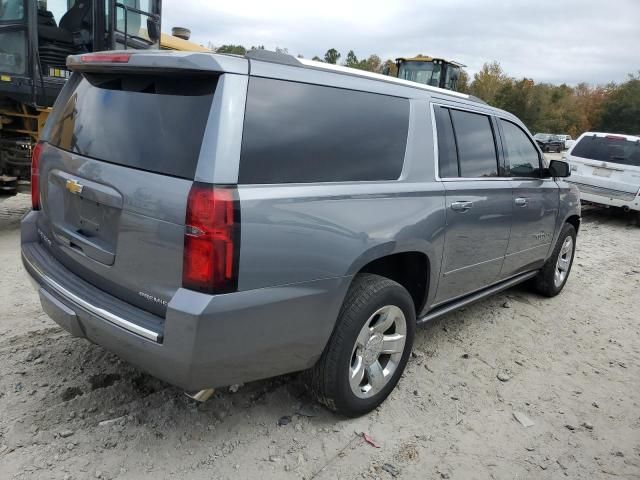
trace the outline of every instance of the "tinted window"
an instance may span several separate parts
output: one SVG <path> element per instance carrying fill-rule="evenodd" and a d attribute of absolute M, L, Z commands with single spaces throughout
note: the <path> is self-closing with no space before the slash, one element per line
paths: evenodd
<path fill-rule="evenodd" d="M 485 115 L 451 109 L 451 114 L 457 143 L 460 173 L 461 177 L 469 178 L 486 177 L 494 177 L 498 175 L 498 171 L 496 150 L 490 118 Z"/>
<path fill-rule="evenodd" d="M 504 146 L 511 177 L 540 177 L 540 161 L 538 152 L 526 134 L 521 128 L 510 122 L 502 120 L 500 120 L 504 137 Z"/>
<path fill-rule="evenodd" d="M 0 0 L 0 22 L 20 21 L 24 18 L 25 11 L 24 4 L 24 0 Z"/>
<path fill-rule="evenodd" d="M 18 30 L 0 33 L 0 72 L 11 74 L 26 74 L 28 62 L 27 47 L 27 36 L 25 31 Z"/>
<path fill-rule="evenodd" d="M 240 183 L 295 183 L 398 179 L 402 169 L 408 130 L 409 106 L 408 100 L 381 95 L 270 79 L 251 78 L 246 109 L 239 177 Z"/>
<path fill-rule="evenodd" d="M 575 146 L 571 153 L 572 156 L 595 160 L 636 166 L 640 166 L 640 141 L 630 141 L 625 138 L 611 135 L 606 137 L 592 136 L 588 136 L 581 138 Z"/>
<path fill-rule="evenodd" d="M 449 110 L 442 107 L 435 107 L 435 113 L 437 134 L 439 163 L 439 174 L 440 178 L 459 177 L 456 146 Z"/>
<path fill-rule="evenodd" d="M 163 76 L 107 74 L 95 74 L 69 82 L 68 88 L 73 90 L 65 94 L 66 99 L 56 104 L 55 122 L 52 126 L 49 141 L 57 147 L 89 157 L 126 166 L 179 177 L 193 179 L 216 84 L 216 77 Z"/>

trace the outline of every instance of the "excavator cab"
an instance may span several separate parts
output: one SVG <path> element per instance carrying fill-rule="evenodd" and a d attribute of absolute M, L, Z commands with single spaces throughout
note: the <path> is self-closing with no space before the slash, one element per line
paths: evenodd
<path fill-rule="evenodd" d="M 0 190 L 15 190 L 15 179 L 29 179 L 30 152 L 39 135 L 50 109 L 70 74 L 66 67 L 66 57 L 73 54 L 116 49 L 151 49 L 160 47 L 161 27 L 161 0 L 0 0 Z"/>
<path fill-rule="evenodd" d="M 456 91 L 461 70 L 466 65 L 456 62 L 443 59 L 419 55 L 413 58 L 396 58 L 397 73 L 397 77 L 403 79 L 423 84 Z"/>
<path fill-rule="evenodd" d="M 40 106 L 50 106 L 55 99 L 64 81 L 71 74 L 66 69 L 66 59 L 68 55 L 94 51 L 133 48 L 139 49 L 159 48 L 161 4 L 159 0 L 0 0 L 0 72 L 3 82 L 0 86 L 0 95 L 6 95 Z"/>

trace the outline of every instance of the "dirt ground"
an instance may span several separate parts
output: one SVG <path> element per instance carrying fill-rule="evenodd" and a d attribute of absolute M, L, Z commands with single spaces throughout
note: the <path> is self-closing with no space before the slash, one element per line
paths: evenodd
<path fill-rule="evenodd" d="M 99 347 L 71 337 L 46 317 L 19 261 L 19 213 L 27 209 L 28 196 L 0 199 L 0 444 L 0 479 L 163 479 L 292 478 L 316 479 L 399 478 L 504 479 L 611 478 L 640 479 L 640 323 L 638 319 L 640 292 L 640 229 L 630 224 L 629 218 L 603 210 L 585 210 L 574 267 L 563 294 L 547 300 L 518 287 L 429 324 L 418 331 L 413 356 L 396 391 L 377 411 L 356 420 L 339 418 L 309 401 L 291 377 L 282 377 L 222 390 L 202 406 L 187 400 L 181 391 L 154 379 Z M 525 415 L 534 425 L 525 428 L 514 415 Z M 365 431 L 379 448 L 363 440 Z"/>

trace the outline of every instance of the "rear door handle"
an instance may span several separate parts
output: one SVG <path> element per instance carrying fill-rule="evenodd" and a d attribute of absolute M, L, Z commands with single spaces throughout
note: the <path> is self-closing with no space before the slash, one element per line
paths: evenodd
<path fill-rule="evenodd" d="M 473 202 L 467 201 L 455 201 L 457 202 L 452 202 L 451 207 L 453 210 L 461 212 L 465 212 L 469 210 L 469 209 L 473 207 Z"/>
<path fill-rule="evenodd" d="M 520 197 L 515 199 L 515 204 L 521 207 L 526 207 L 528 202 L 527 198 Z"/>

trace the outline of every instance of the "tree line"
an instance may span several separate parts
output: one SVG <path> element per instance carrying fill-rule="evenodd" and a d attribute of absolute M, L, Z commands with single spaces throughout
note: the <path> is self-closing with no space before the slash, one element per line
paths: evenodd
<path fill-rule="evenodd" d="M 472 78 L 463 69 L 458 85 L 458 91 L 476 96 L 493 106 L 511 112 L 523 121 L 532 132 L 545 132 L 571 135 L 575 138 L 585 131 L 600 131 L 640 135 L 640 74 L 630 74 L 627 82 L 592 85 L 585 82 L 572 86 L 565 84 L 537 83 L 531 78 L 516 78 L 508 75 L 497 61 L 486 63 Z M 386 71 L 395 77 L 397 70 L 394 59 L 382 60 L 377 54 L 359 59 L 352 49 L 343 57 L 337 49 L 331 47 L 322 57 L 314 56 L 313 60 L 379 73 Z M 248 50 L 240 45 L 224 45 L 215 49 L 219 53 L 245 54 Z M 276 48 L 279 53 L 289 53 L 286 48 Z M 264 49 L 264 45 L 252 48 Z"/>

